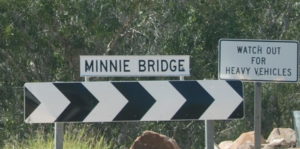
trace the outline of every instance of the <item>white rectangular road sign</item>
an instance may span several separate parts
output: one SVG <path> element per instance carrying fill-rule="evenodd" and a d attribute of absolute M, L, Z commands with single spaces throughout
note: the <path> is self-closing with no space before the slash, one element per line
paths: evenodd
<path fill-rule="evenodd" d="M 190 76 L 190 64 L 188 55 L 181 56 L 177 55 L 168 55 L 160 56 L 162 55 L 154 56 L 142 56 L 138 55 L 134 56 L 123 56 L 120 55 L 116 56 L 80 56 L 80 76 L 102 76 L 109 77 L 107 76 L 116 77 L 139 76 Z"/>
<path fill-rule="evenodd" d="M 119 82 L 115 81 L 91 82 L 63 82 L 59 83 L 43 82 L 25 83 L 24 88 L 25 106 L 24 110 L 25 122 L 30 123 L 78 122 L 102 122 L 125 121 L 161 121 L 184 120 L 218 120 L 244 118 L 243 86 L 241 81 L 207 80 L 192 80 L 190 81 L 123 81 Z"/>
<path fill-rule="evenodd" d="M 219 78 L 225 80 L 234 80 L 257 81 L 267 81 L 290 82 L 296 82 L 298 79 L 298 41 L 282 40 L 252 40 L 230 39 L 220 39 L 219 44 Z"/>

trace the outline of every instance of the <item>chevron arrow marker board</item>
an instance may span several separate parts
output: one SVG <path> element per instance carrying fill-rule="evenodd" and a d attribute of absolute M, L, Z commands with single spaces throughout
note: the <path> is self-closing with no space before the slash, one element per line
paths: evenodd
<path fill-rule="evenodd" d="M 201 80 L 199 81 L 126 81 L 118 82 L 114 81 L 110 82 L 87 82 L 55 83 L 48 82 L 38 83 L 26 83 L 24 86 L 25 102 L 25 122 L 30 123 L 43 123 L 66 122 L 102 122 L 125 121 L 161 121 L 184 120 L 222 120 L 243 118 L 244 114 L 243 91 L 242 83 L 238 81 L 212 80 Z"/>

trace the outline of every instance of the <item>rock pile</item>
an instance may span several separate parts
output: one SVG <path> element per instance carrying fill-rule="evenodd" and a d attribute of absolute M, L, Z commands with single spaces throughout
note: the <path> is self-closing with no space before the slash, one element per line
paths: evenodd
<path fill-rule="evenodd" d="M 252 131 L 248 132 L 242 134 L 234 141 L 224 141 L 219 144 L 220 149 L 253 149 L 254 147 L 254 132 Z M 261 138 L 261 142 L 264 143 L 266 142 L 264 138 Z"/>
<path fill-rule="evenodd" d="M 267 140 L 268 144 L 266 144 L 264 149 L 271 149 L 284 148 L 295 147 L 296 145 L 296 133 L 293 129 L 289 128 L 274 128 L 270 134 Z"/>
<path fill-rule="evenodd" d="M 231 145 L 232 147 L 233 141 L 224 141 L 222 142 L 218 145 L 220 149 L 230 149 Z"/>
<path fill-rule="evenodd" d="M 295 147 L 296 145 L 296 133 L 293 129 L 289 128 L 274 128 L 272 132 L 270 134 L 267 140 L 263 138 L 261 138 L 262 148 L 265 149 L 279 149 Z M 222 149 L 254 149 L 254 133 L 252 130 L 251 132 L 247 132 L 242 134 L 234 141 L 224 141 L 219 144 L 219 148 Z"/>
<path fill-rule="evenodd" d="M 164 135 L 151 131 L 145 131 L 141 136 L 137 137 L 130 149 L 180 149 L 180 148 L 174 139 L 168 137 Z M 268 137 L 267 141 L 262 137 L 261 136 L 262 149 L 291 149 L 296 146 L 296 133 L 293 129 L 289 128 L 274 128 L 273 130 Z M 224 141 L 214 147 L 216 149 L 254 149 L 254 133 L 255 132 L 252 131 L 241 134 L 235 141 Z"/>

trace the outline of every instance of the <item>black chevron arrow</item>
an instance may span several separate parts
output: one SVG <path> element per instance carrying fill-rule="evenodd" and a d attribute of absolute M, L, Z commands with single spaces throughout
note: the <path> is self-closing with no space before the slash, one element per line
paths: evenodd
<path fill-rule="evenodd" d="M 243 86 L 241 81 L 225 81 L 241 96 L 242 98 L 243 96 L 243 87 L 241 86 Z"/>
<path fill-rule="evenodd" d="M 141 85 L 137 82 L 112 82 L 113 85 L 127 98 L 128 102 L 126 105 L 119 113 L 114 119 L 114 121 L 123 120 L 140 120 L 145 114 L 152 106 L 155 102 L 156 101 Z"/>
<path fill-rule="evenodd" d="M 56 120 L 56 122 L 71 121 L 83 121 L 85 118 L 93 109 L 98 103 L 99 102 L 84 86 L 80 83 L 53 83 L 61 92 L 67 98 L 70 100 L 70 104 Z"/>
<path fill-rule="evenodd" d="M 230 116 L 229 119 L 243 118 L 244 114 L 244 102 L 242 101 L 239 105 L 233 112 Z M 227 81 L 228 84 L 242 97 L 243 97 L 243 88 L 240 86 L 242 86 L 242 82 L 240 81 Z"/>
<path fill-rule="evenodd" d="M 25 119 L 28 118 L 29 115 L 40 105 L 40 101 L 26 88 L 25 89 Z"/>
<path fill-rule="evenodd" d="M 196 81 L 170 81 L 171 84 L 184 96 L 187 101 L 182 106 L 173 117 L 172 119 L 174 120 L 179 119 L 199 119 L 200 117 L 213 102 L 214 100 L 200 84 Z"/>
<path fill-rule="evenodd" d="M 241 102 L 239 105 L 233 112 L 229 117 L 229 119 L 234 119 L 243 118 L 245 114 L 244 113 L 244 102 Z"/>

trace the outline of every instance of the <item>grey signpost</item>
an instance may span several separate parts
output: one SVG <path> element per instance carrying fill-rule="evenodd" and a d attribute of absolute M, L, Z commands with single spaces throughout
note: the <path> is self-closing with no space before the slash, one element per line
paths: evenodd
<path fill-rule="evenodd" d="M 54 136 L 55 144 L 55 149 L 63 149 L 64 135 L 64 124 L 62 123 L 55 123 L 55 138 Z"/>
<path fill-rule="evenodd" d="M 262 94 L 262 90 L 261 86 L 262 86 L 261 82 L 255 82 L 254 100 L 254 121 L 255 141 L 255 149 L 260 149 L 261 147 L 261 110 Z"/>
<path fill-rule="evenodd" d="M 214 149 L 214 132 L 215 134 L 214 129 L 214 120 L 205 120 L 205 141 L 206 139 L 205 143 L 206 149 Z"/>
<path fill-rule="evenodd" d="M 228 39 L 220 39 L 219 44 L 219 79 L 226 80 L 231 80 L 254 81 L 254 120 L 255 142 L 255 149 L 261 149 L 261 118 L 262 82 L 297 82 L 298 78 L 298 42 L 289 40 L 262 40 Z"/>

